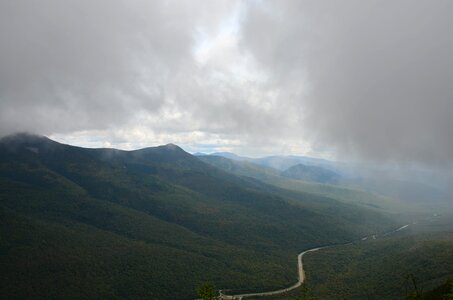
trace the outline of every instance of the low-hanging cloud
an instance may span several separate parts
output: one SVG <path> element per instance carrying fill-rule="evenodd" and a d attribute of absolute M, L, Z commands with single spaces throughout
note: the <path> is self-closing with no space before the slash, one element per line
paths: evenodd
<path fill-rule="evenodd" d="M 120 132 L 127 139 L 126 131 L 134 138 L 133 131 L 142 131 L 140 135 L 171 137 L 186 134 L 188 138 L 193 131 L 215 136 L 217 144 L 240 140 L 262 141 L 264 137 L 277 136 L 288 127 L 283 121 L 287 111 L 277 105 L 271 91 L 263 81 L 255 80 L 255 74 L 248 64 L 253 61 L 238 48 L 238 29 L 228 22 L 242 4 L 235 1 L 116 1 L 98 0 L 94 1 L 21 0 L 0 2 L 0 135 L 21 131 L 30 131 L 43 134 L 80 136 L 80 132 L 99 136 L 99 132 L 105 130 L 105 141 Z M 270 124 L 274 125 L 264 130 Z"/>
<path fill-rule="evenodd" d="M 290 89 L 295 82 L 309 81 L 309 94 L 299 96 L 300 109 L 304 116 L 303 126 L 308 126 L 315 142 L 332 146 L 342 153 L 349 155 L 354 154 L 376 159 L 442 164 L 453 160 L 453 140 L 451 136 L 453 128 L 453 53 L 453 20 L 450 14 L 453 8 L 453 1 L 411 1 L 407 0 L 389 1 L 371 1 L 352 0 L 348 1 L 279 1 L 250 4 L 244 26 L 243 47 L 247 48 L 279 85 L 279 89 Z"/>
<path fill-rule="evenodd" d="M 286 1 L 143 1 L 16 0 L 0 2 L 0 135 L 21 131 L 28 131 L 59 136 L 75 142 L 95 136 L 97 140 L 117 140 L 132 147 L 157 143 L 212 144 L 230 150 L 242 149 L 244 154 L 269 152 L 332 151 L 348 156 L 358 155 L 366 158 L 434 164 L 452 163 L 453 157 L 453 140 L 449 137 L 453 124 L 449 115 L 453 110 L 453 58 L 453 39 L 449 31 L 453 24 L 449 15 L 453 5 L 451 1 Z"/>
<path fill-rule="evenodd" d="M 226 0 L 213 4 L 196 1 L 185 2 L 169 1 L 109 1 L 105 0 L 87 1 L 70 0 L 66 1 L 49 0 L 37 1 L 14 1 L 1 1 L 0 8 L 0 121 L 1 134 L 24 130 L 30 130 L 42 133 L 68 132 L 87 129 L 100 129 L 115 125 L 121 125 L 133 119 L 142 112 L 157 113 L 168 100 L 179 78 L 189 77 L 196 72 L 193 54 L 198 27 L 213 31 L 231 6 Z"/>

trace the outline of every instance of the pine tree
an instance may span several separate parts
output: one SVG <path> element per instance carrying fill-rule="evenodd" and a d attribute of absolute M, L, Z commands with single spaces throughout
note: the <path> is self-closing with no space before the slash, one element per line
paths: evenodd
<path fill-rule="evenodd" d="M 215 299 L 215 290 L 213 285 L 209 283 L 205 282 L 201 287 L 197 289 L 197 296 L 203 300 L 211 300 Z"/>

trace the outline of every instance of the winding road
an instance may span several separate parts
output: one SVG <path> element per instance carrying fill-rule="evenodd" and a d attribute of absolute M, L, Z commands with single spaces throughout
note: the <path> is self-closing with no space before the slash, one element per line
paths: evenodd
<path fill-rule="evenodd" d="M 271 296 L 285 293 L 300 287 L 306 278 L 302 260 L 304 254 L 335 246 L 352 244 L 356 242 L 364 241 L 371 237 L 375 240 L 379 235 L 371 235 L 362 238 L 358 240 L 342 244 L 337 244 L 320 247 L 313 248 L 302 252 L 297 256 L 298 266 L 298 282 L 289 287 L 277 290 L 265 292 L 252 293 L 248 293 L 232 295 L 228 295 L 224 294 L 221 290 L 219 291 L 220 295 L 218 299 L 227 300 L 240 300 L 244 298 L 253 297 L 260 297 Z M 394 230 L 382 234 L 382 236 L 386 236 L 397 232 L 409 227 L 409 223 Z"/>

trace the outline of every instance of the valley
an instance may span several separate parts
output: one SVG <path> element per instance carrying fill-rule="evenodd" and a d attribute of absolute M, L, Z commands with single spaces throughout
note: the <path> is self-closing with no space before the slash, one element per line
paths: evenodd
<path fill-rule="evenodd" d="M 375 240 L 381 237 L 377 235 L 373 235 L 371 236 L 367 236 L 360 239 L 343 244 L 335 244 L 318 247 L 302 251 L 297 257 L 298 282 L 295 284 L 286 288 L 281 289 L 272 291 L 252 293 L 248 293 L 233 295 L 227 295 L 220 290 L 220 299 L 237 299 L 250 298 L 263 297 L 274 296 L 285 297 L 284 295 L 302 286 L 306 281 L 306 277 L 303 265 L 303 256 L 309 253 L 314 252 L 325 249 L 329 249 L 340 246 L 347 245 L 351 245 L 355 244 L 371 239 Z M 391 235 L 405 229 L 411 225 L 407 224 L 387 232 L 381 234 L 382 238 L 383 237 Z"/>
<path fill-rule="evenodd" d="M 130 0 L 0 0 L 0 300 L 387 300 L 453 300 L 453 27 L 453 0 L 409 0 L 387 1 L 365 0 L 323 1 L 279 0 Z"/>
<path fill-rule="evenodd" d="M 3 138 L 0 143 L 0 206 L 2 234 L 0 244 L 3 286 L 0 293 L 4 297 L 33 295 L 37 298 L 47 297 L 50 289 L 54 298 L 65 298 L 70 295 L 84 298 L 88 295 L 105 298 L 193 299 L 195 289 L 204 282 L 211 282 L 218 288 L 225 287 L 239 295 L 290 288 L 297 292 L 302 282 L 302 249 L 341 244 L 390 231 L 402 226 L 404 222 L 421 214 L 404 214 L 400 206 L 386 206 L 388 200 L 362 191 L 319 183 L 308 183 L 329 191 L 314 193 L 303 189 L 303 181 L 298 181 L 278 175 L 276 171 L 256 165 L 245 165 L 247 174 L 219 167 L 191 155 L 175 145 L 169 145 L 132 151 L 109 149 L 88 149 L 61 144 L 40 136 L 23 134 Z M 309 253 L 308 264 L 304 254 L 304 270 L 307 263 L 308 285 L 315 276 Z M 294 272 L 295 258 L 300 255 L 299 276 Z M 298 188 L 283 188 L 288 184 L 295 185 L 302 182 Z M 225 161 L 229 166 L 235 162 Z"/>

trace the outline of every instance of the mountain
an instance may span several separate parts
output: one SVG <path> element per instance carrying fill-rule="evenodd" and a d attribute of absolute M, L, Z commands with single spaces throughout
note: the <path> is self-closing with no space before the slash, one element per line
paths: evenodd
<path fill-rule="evenodd" d="M 269 167 L 265 167 L 248 161 L 243 161 L 231 160 L 220 156 L 206 155 L 197 158 L 217 168 L 238 176 L 256 179 L 279 188 L 296 192 L 299 194 L 309 195 L 307 198 L 311 198 L 315 195 L 326 197 L 345 203 L 357 205 L 394 214 L 406 214 L 420 211 L 418 207 L 402 202 L 397 199 L 388 198 L 375 193 L 365 191 L 358 188 L 352 188 L 348 186 L 342 186 L 334 184 L 319 183 L 294 179 L 283 176 L 281 171 Z"/>
<path fill-rule="evenodd" d="M 201 152 L 196 152 L 191 155 L 196 156 L 204 156 L 209 155 Z"/>
<path fill-rule="evenodd" d="M 243 157 L 230 152 L 217 152 L 209 154 L 211 156 L 218 156 L 233 160 L 242 161 L 252 161 L 253 159 L 254 158 Z"/>
<path fill-rule="evenodd" d="M 450 185 L 442 182 L 443 181 L 429 172 L 417 170 L 413 172 L 403 171 L 391 165 L 387 166 L 348 164 L 296 156 L 274 156 L 262 158 L 250 158 L 230 159 L 225 157 L 223 153 L 219 153 L 220 156 L 210 155 L 199 156 L 199 159 L 225 171 L 237 175 L 251 177 L 278 187 L 299 192 L 303 192 L 325 196 L 350 203 L 385 209 L 389 211 L 407 213 L 429 212 L 434 213 L 452 208 L 450 198 Z M 297 162 L 305 159 L 311 160 L 306 164 Z M 291 165 L 288 169 L 281 170 L 282 165 Z M 229 152 L 228 157 L 238 157 Z M 276 168 L 269 166 L 277 164 Z"/>
<path fill-rule="evenodd" d="M 236 160 L 227 158 L 223 156 L 216 156 L 212 154 L 212 155 L 201 156 L 197 157 L 202 161 L 215 167 L 227 172 L 235 175 L 254 178 L 263 181 L 276 177 L 280 177 L 280 172 L 277 170 L 272 168 L 266 167 L 244 160 Z"/>
<path fill-rule="evenodd" d="M 329 170 L 321 167 L 315 166 L 311 166 L 300 164 L 291 167 L 282 172 L 281 174 L 286 177 L 294 179 L 324 183 L 334 183 L 339 181 L 341 177 L 338 173 Z"/>
<path fill-rule="evenodd" d="M 278 170 L 283 171 L 298 164 L 302 164 L 310 166 L 316 166 L 335 169 L 337 168 L 337 163 L 330 161 L 322 159 L 303 156 L 295 156 L 292 155 L 288 156 L 272 156 L 261 158 L 254 159 L 253 162 L 260 165 L 273 168 Z"/>
<path fill-rule="evenodd" d="M 68 298 L 193 299 L 197 287 L 207 280 L 222 288 L 257 290 L 270 289 L 287 285 L 295 281 L 294 263 L 297 252 L 314 246 L 348 241 L 370 233 L 384 231 L 396 224 L 386 214 L 318 195 L 287 190 L 264 183 L 254 178 L 237 176 L 210 165 L 173 144 L 131 151 L 111 149 L 88 149 L 61 144 L 41 136 L 22 134 L 0 139 L 0 264 L 2 268 L 0 294 L 1 299 L 22 298 Z"/>
<path fill-rule="evenodd" d="M 261 166 L 283 171 L 289 168 L 298 164 L 302 164 L 312 166 L 320 166 L 325 168 L 334 170 L 339 168 L 339 164 L 335 162 L 323 159 L 315 158 L 304 156 L 296 156 L 292 155 L 286 156 L 270 156 L 259 158 L 253 158 L 240 156 L 230 152 L 215 152 L 215 153 L 199 155 L 200 156 L 213 156 L 222 157 L 233 160 L 238 161 L 245 161 L 253 163 Z"/>

